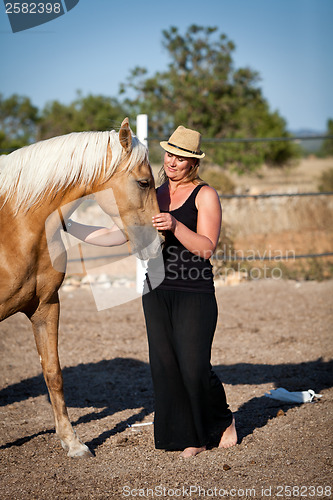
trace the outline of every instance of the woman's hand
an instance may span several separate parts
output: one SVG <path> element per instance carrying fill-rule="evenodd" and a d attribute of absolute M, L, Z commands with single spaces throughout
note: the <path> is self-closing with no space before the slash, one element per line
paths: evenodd
<path fill-rule="evenodd" d="M 159 231 L 164 231 L 169 230 L 173 232 L 174 232 L 176 227 L 177 221 L 170 213 L 161 213 L 157 215 L 152 217 L 153 226 Z"/>

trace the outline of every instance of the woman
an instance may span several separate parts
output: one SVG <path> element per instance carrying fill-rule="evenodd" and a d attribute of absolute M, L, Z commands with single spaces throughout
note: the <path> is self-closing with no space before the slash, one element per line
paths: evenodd
<path fill-rule="evenodd" d="M 161 213 L 153 217 L 153 225 L 160 231 L 165 231 L 165 244 L 163 252 L 165 278 L 154 290 L 150 285 L 162 273 L 154 261 L 149 261 L 143 305 L 149 342 L 150 362 L 155 395 L 155 413 L 154 428 L 156 448 L 168 450 L 183 450 L 181 457 L 192 457 L 205 450 L 213 431 L 219 431 L 219 447 L 226 448 L 236 444 L 237 438 L 234 418 L 228 407 L 223 386 L 211 367 L 210 361 L 211 349 L 217 318 L 217 307 L 214 289 L 212 267 L 209 261 L 217 246 L 221 224 L 221 206 L 216 191 L 201 180 L 198 175 L 199 162 L 205 155 L 200 149 L 201 136 L 198 132 L 179 126 L 167 142 L 160 143 L 165 152 L 163 169 L 164 183 L 156 190 Z"/>
<path fill-rule="evenodd" d="M 148 336 L 150 361 L 155 397 L 155 409 L 154 430 L 156 448 L 168 450 L 183 450 L 181 456 L 185 458 L 194 456 L 205 450 L 214 431 L 218 433 L 219 447 L 228 448 L 238 443 L 234 419 L 227 403 L 223 386 L 211 367 L 210 360 L 212 343 L 217 320 L 217 307 L 214 288 L 212 269 L 209 259 L 215 251 L 221 227 L 221 206 L 216 191 L 201 180 L 198 175 L 199 161 L 206 155 L 200 151 L 201 134 L 180 125 L 167 142 L 160 143 L 165 152 L 163 170 L 163 184 L 156 190 L 161 213 L 153 217 L 153 225 L 160 231 L 165 232 L 165 245 L 163 251 L 163 269 L 160 268 L 160 259 L 149 261 L 143 297 L 143 305 Z M 89 243 L 105 246 L 122 245 L 127 239 L 115 225 L 110 229 L 87 226 L 70 221 L 66 227 L 71 234 Z"/>

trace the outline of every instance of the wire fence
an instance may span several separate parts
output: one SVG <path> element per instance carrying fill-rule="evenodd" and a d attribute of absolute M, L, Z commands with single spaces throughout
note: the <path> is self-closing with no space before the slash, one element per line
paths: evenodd
<path fill-rule="evenodd" d="M 327 191 L 329 192 L 306 192 L 296 193 L 298 192 L 292 193 L 273 193 L 251 194 L 226 194 L 218 196 L 222 199 L 241 198 L 260 198 L 283 197 L 292 197 L 315 196 L 332 196 L 333 192 Z"/>
<path fill-rule="evenodd" d="M 288 142 L 293 141 L 295 142 L 321 140 L 333 140 L 333 135 L 293 135 L 286 137 L 274 137 L 252 138 L 202 138 L 202 143 L 248 143 L 271 142 Z M 220 195 L 220 199 L 245 198 L 250 198 L 257 199 L 262 198 L 285 197 L 303 197 L 332 196 L 333 192 L 328 191 L 326 192 L 315 192 L 273 193 L 251 194 L 226 194 Z M 312 253 L 293 255 L 293 259 L 304 259 L 328 257 L 333 256 L 333 252 L 326 252 L 322 253 Z M 243 261 L 248 260 L 248 257 L 230 256 L 213 256 L 213 260 L 222 260 L 226 262 L 237 261 Z M 85 260 L 103 260 L 116 257 L 119 258 L 128 256 L 124 254 L 112 255 L 108 254 L 100 256 L 85 257 Z M 271 261 L 276 258 L 259 256 L 252 256 L 250 260 L 259 261 Z M 168 140 L 160 137 L 150 136 L 145 140 L 150 141 L 155 141 Z M 14 151 L 19 148 L 8 148 L 4 149 L 0 149 L 0 153 L 9 153 Z M 68 262 L 79 262 L 81 259 L 69 259 Z M 288 257 L 281 255 L 279 259 L 287 259 Z"/>
<path fill-rule="evenodd" d="M 256 256 L 254 255 L 250 257 L 232 256 L 220 256 L 213 255 L 211 259 L 216 261 L 231 262 L 267 261 L 271 261 L 290 260 L 291 258 L 290 255 L 279 255 L 278 257 L 264 256 Z M 118 254 L 109 254 L 98 256 L 84 257 L 84 261 L 91 261 L 113 259 L 119 259 L 123 258 L 128 257 L 128 253 L 120 253 Z M 333 252 L 323 252 L 325 253 L 309 254 L 303 254 L 293 255 L 292 259 L 317 258 L 320 257 L 329 257 L 333 256 Z M 67 260 L 70 263 L 82 262 L 82 258 L 73 258 Z"/>
<path fill-rule="evenodd" d="M 211 259 L 215 261 L 232 262 L 257 261 L 277 261 L 290 260 L 290 255 L 286 254 L 287 255 L 280 254 L 278 257 L 274 256 L 268 256 L 252 255 L 249 257 L 233 255 L 213 255 Z M 322 195 L 323 196 L 332 196 L 333 192 L 326 192 L 322 193 L 314 192 L 302 193 L 285 193 L 250 195 L 219 195 L 220 199 L 229 198 L 268 198 L 275 197 L 316 196 Z M 292 258 L 293 260 L 329 257 L 333 257 L 333 252 L 322 252 L 320 253 L 292 254 Z M 128 253 L 121 253 L 117 254 L 108 254 L 97 256 L 84 257 L 84 261 L 106 260 L 112 258 L 120 259 L 123 258 L 128 257 Z M 68 262 L 79 262 L 83 259 L 77 258 L 69 259 Z"/>
<path fill-rule="evenodd" d="M 200 142 L 207 143 L 248 143 L 271 142 L 298 142 L 310 140 L 320 140 L 333 139 L 333 135 L 312 135 L 296 136 L 292 136 L 282 137 L 274 137 L 252 138 L 202 138 Z M 145 140 L 152 141 L 159 141 L 168 140 L 167 138 L 163 138 L 155 136 L 148 136 Z"/>
<path fill-rule="evenodd" d="M 333 135 L 315 135 L 292 135 L 285 137 L 273 137 L 251 138 L 208 138 L 203 137 L 202 140 L 203 143 L 248 143 L 271 142 L 299 142 L 303 141 L 326 140 L 333 140 Z M 148 136 L 144 141 L 158 141 L 169 140 L 166 138 L 155 136 Z M 9 153 L 14 151 L 20 148 L 0 148 L 0 153 Z"/>
<path fill-rule="evenodd" d="M 285 260 L 291 260 L 291 255 L 279 255 L 278 257 L 264 256 L 259 256 L 251 255 L 250 257 L 232 256 L 212 256 L 212 260 L 227 262 L 236 262 L 238 261 L 243 262 L 248 261 L 246 262 L 255 261 L 273 261 L 275 262 Z M 323 252 L 325 253 L 302 254 L 295 255 L 294 253 L 292 256 L 292 260 L 297 259 L 312 258 L 325 257 L 329 257 L 333 256 L 333 252 Z"/>

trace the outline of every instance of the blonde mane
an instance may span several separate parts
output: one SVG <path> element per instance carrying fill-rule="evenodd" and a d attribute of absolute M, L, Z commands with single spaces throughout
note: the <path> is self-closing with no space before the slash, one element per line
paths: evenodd
<path fill-rule="evenodd" d="M 15 151 L 8 155 L 0 156 L 0 196 L 4 196 L 4 203 L 14 200 L 14 209 L 17 213 L 23 206 L 26 211 L 38 203 L 46 192 L 52 193 L 68 188 L 77 184 L 83 184 L 88 185 L 94 183 L 103 175 L 105 181 L 109 179 L 115 171 L 121 160 L 122 149 L 117 132 L 113 131 L 105 132 L 85 132 L 73 133 L 38 142 Z M 140 143 L 136 137 L 132 136 L 132 150 L 124 164 L 124 169 L 130 171 L 137 164 L 143 161 L 147 155 L 146 147 Z M 109 142 L 112 153 L 111 165 L 106 170 L 107 148 Z"/>

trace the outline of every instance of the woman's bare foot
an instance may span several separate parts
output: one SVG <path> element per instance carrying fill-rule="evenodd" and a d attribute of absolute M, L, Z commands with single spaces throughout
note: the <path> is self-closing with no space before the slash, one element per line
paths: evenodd
<path fill-rule="evenodd" d="M 184 450 L 181 454 L 180 457 L 185 458 L 189 458 L 195 456 L 200 453 L 204 451 L 206 451 L 206 446 L 198 448 L 194 447 L 189 447 L 185 449 Z"/>
<path fill-rule="evenodd" d="M 227 429 L 226 427 L 225 431 L 222 434 L 219 445 L 219 448 L 228 448 L 233 446 L 237 444 L 237 435 L 234 416 L 233 418 L 232 423 Z"/>

